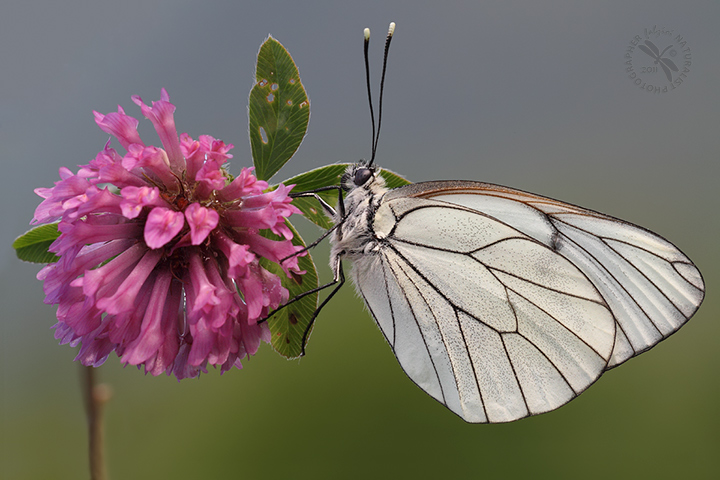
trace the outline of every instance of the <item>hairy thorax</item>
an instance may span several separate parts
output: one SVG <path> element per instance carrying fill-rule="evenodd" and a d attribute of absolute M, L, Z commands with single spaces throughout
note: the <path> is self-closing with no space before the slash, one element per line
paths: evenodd
<path fill-rule="evenodd" d="M 376 235 L 373 225 L 375 216 L 383 196 L 387 192 L 382 177 L 377 175 L 362 187 L 351 186 L 343 202 L 346 216 L 343 222 L 338 211 L 332 221 L 342 224 L 331 235 L 331 266 L 335 267 L 340 258 L 346 258 L 352 262 L 356 262 L 361 258 L 371 253 L 378 248 L 380 238 Z"/>

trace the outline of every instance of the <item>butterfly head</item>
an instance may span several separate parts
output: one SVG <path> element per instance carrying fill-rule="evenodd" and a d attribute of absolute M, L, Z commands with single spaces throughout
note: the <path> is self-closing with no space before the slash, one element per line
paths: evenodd
<path fill-rule="evenodd" d="M 383 178 L 378 175 L 380 170 L 378 167 L 361 162 L 357 164 L 349 166 L 341 178 L 341 187 L 347 192 L 357 189 L 363 188 L 372 191 L 378 188 L 383 188 L 385 183 Z"/>

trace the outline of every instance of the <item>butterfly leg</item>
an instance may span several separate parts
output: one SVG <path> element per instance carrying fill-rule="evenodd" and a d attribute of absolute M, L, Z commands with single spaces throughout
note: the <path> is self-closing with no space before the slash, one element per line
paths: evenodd
<path fill-rule="evenodd" d="M 309 250 L 317 245 L 334 231 L 341 224 L 336 224 L 325 232 L 317 239 L 313 242 L 302 249 L 297 251 L 291 255 L 281 259 L 279 263 L 282 263 L 290 258 L 294 257 Z"/>
<path fill-rule="evenodd" d="M 342 189 L 338 186 L 328 186 L 304 192 L 299 192 L 295 194 L 290 194 L 291 198 L 306 197 L 314 197 L 328 214 L 333 217 L 337 217 L 337 212 L 321 197 L 317 193 L 322 191 L 337 190 L 338 192 L 338 209 L 340 212 L 341 221 L 336 223 L 333 227 L 329 229 L 313 242 L 302 249 L 287 257 L 280 260 L 280 264 L 288 259 L 298 255 L 316 246 L 334 231 L 335 231 L 345 218 L 344 204 L 342 197 Z"/>
<path fill-rule="evenodd" d="M 304 292 L 296 296 L 289 300 L 284 304 L 280 306 L 276 309 L 269 313 L 267 317 L 263 319 L 258 321 L 259 324 L 266 321 L 279 311 L 297 301 L 311 294 L 319 292 L 339 282 L 335 278 L 334 280 L 318 287 L 312 289 Z M 313 317 L 314 318 L 325 303 L 324 301 L 323 304 L 316 311 Z M 344 281 L 344 276 L 343 274 L 341 285 Z"/>
<path fill-rule="evenodd" d="M 345 283 L 345 278 L 342 263 L 338 257 L 336 261 L 336 270 L 333 281 L 318 288 L 317 291 L 336 284 L 336 286 L 317 308 L 314 313 L 304 332 L 301 345 L 302 345 L 301 356 L 305 356 L 305 347 L 310 330 L 311 330 L 315 320 L 321 311 L 330 300 Z"/>
<path fill-rule="evenodd" d="M 333 185 L 312 190 L 289 194 L 290 198 L 309 197 L 314 197 L 328 214 L 334 217 L 336 215 L 336 211 L 321 197 L 317 193 L 325 191 L 337 190 L 338 194 L 338 203 L 341 211 L 343 210 L 342 193 L 341 186 Z"/>

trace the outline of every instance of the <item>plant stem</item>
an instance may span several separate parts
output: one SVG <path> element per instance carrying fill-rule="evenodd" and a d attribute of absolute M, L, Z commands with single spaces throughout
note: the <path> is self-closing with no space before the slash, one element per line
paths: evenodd
<path fill-rule="evenodd" d="M 104 452 L 104 434 L 103 411 L 104 404 L 109 400 L 111 395 L 109 387 L 102 384 L 96 385 L 95 374 L 95 367 L 83 367 L 85 406 L 88 423 L 89 457 L 89 461 L 91 480 L 107 480 Z"/>

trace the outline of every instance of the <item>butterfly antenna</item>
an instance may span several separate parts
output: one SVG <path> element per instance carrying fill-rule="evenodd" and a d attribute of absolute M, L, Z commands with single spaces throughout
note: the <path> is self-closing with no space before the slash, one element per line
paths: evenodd
<path fill-rule="evenodd" d="M 371 143 L 372 151 L 372 155 L 371 164 L 375 154 L 375 138 L 376 134 L 374 112 L 372 99 L 370 78 L 369 63 L 369 57 L 368 52 L 369 48 L 370 32 L 370 28 L 364 28 L 364 56 L 366 76 L 366 82 L 372 127 L 372 139 Z"/>
<path fill-rule="evenodd" d="M 368 51 L 370 31 L 366 28 L 364 32 L 365 39 L 364 50 L 365 54 L 366 80 L 368 92 L 368 98 L 370 105 L 371 119 L 373 126 L 372 128 L 373 134 L 371 156 L 368 166 L 372 165 L 375 159 L 381 125 L 384 84 L 386 74 L 388 54 L 391 41 L 394 33 L 395 24 L 393 21 L 389 26 L 388 33 L 386 38 L 383 62 L 383 67 L 381 77 L 379 103 L 379 113 L 377 125 L 377 131 L 375 126 L 373 106 L 372 105 L 369 68 Z"/>
<path fill-rule="evenodd" d="M 386 76 L 387 63 L 390 44 L 395 30 L 395 23 L 391 22 L 389 26 L 388 33 L 386 38 L 383 61 L 383 67 L 381 77 L 379 101 L 379 112 L 378 117 L 377 132 L 374 139 L 374 143 L 372 149 L 372 156 L 369 165 L 373 163 L 379 139 L 382 117 L 383 98 L 384 88 L 384 84 Z"/>

